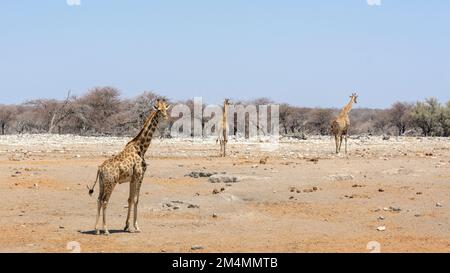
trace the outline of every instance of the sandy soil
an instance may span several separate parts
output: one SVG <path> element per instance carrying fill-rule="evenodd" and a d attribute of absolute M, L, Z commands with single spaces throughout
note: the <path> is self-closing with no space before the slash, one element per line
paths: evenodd
<path fill-rule="evenodd" d="M 362 137 L 349 140 L 349 154 L 337 156 L 332 153 L 333 143 L 329 137 L 314 137 L 304 141 L 283 140 L 279 145 L 233 141 L 229 144 L 230 156 L 224 159 L 217 156 L 219 147 L 212 141 L 154 140 L 146 157 L 149 165 L 141 192 L 139 207 L 139 223 L 142 233 L 123 232 L 127 209 L 128 183 L 117 186 L 111 198 L 108 213 L 110 236 L 93 235 L 98 185 L 92 198 L 87 194 L 86 184 L 91 185 L 95 179 L 97 167 L 108 157 L 121 150 L 128 138 L 116 138 L 36 135 L 0 136 L 0 252 L 69 252 L 68 245 L 77 244 L 83 252 L 369 252 L 368 243 L 372 241 L 380 242 L 381 252 L 450 252 L 450 138 L 393 138 L 384 141 L 379 137 Z M 221 172 L 239 179 L 236 183 L 210 183 L 206 177 L 196 178 L 185 176 L 193 171 Z M 266 165 L 259 161 L 268 155 Z M 202 246 L 194 251 L 191 246 Z"/>

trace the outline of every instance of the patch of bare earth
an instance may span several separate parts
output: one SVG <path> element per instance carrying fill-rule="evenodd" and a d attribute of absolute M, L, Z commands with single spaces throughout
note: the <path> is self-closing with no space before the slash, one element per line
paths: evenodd
<path fill-rule="evenodd" d="M 108 213 L 109 236 L 93 234 L 98 186 L 92 198 L 87 193 L 86 185 L 91 185 L 95 179 L 97 167 L 107 158 L 121 150 L 128 138 L 97 138 L 70 136 L 25 135 L 23 136 L 0 136 L 0 252 L 70 252 L 72 242 L 79 244 L 82 252 L 362 252 L 369 252 L 368 243 L 372 241 L 380 242 L 381 252 L 450 252 L 450 246 L 450 138 L 395 138 L 385 141 L 377 137 L 349 140 L 349 155 L 334 155 L 330 137 L 315 137 L 305 141 L 284 140 L 270 150 L 266 144 L 231 141 L 229 147 L 230 155 L 226 158 L 217 157 L 219 146 L 212 141 L 196 142 L 185 140 L 154 140 L 147 154 L 148 168 L 141 191 L 139 206 L 139 223 L 142 233 L 123 232 L 127 210 L 128 184 L 118 185 L 111 198 Z M 211 183 L 206 175 L 192 178 L 191 172 L 216 173 L 223 177 L 237 177 L 235 182 Z M 191 250 L 192 245 L 203 246 L 201 250 Z"/>

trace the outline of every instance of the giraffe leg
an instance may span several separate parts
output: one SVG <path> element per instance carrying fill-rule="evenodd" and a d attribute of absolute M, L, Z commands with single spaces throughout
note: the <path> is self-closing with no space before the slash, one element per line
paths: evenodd
<path fill-rule="evenodd" d="M 338 154 L 339 140 L 337 133 L 335 136 L 335 142 L 336 150 L 336 154 Z"/>
<path fill-rule="evenodd" d="M 224 140 L 223 143 L 224 143 L 223 146 L 223 157 L 226 157 L 226 150 L 227 140 Z"/>
<path fill-rule="evenodd" d="M 345 135 L 345 154 L 347 154 L 347 135 Z"/>
<path fill-rule="evenodd" d="M 339 137 L 339 149 L 338 149 L 340 153 L 343 138 L 343 137 L 342 133 Z"/>
<path fill-rule="evenodd" d="M 109 233 L 106 222 L 106 215 L 107 203 L 106 201 L 102 201 L 103 220 L 103 227 L 104 233 L 105 235 L 109 235 Z"/>
<path fill-rule="evenodd" d="M 108 230 L 106 220 L 106 216 L 107 206 L 111 195 L 114 187 L 114 185 L 109 185 L 109 187 L 105 187 L 105 191 L 102 199 L 102 203 L 103 219 L 103 226 L 105 236 L 110 234 Z"/>
<path fill-rule="evenodd" d="M 102 199 L 104 194 L 103 181 L 101 177 L 100 176 L 99 191 L 99 195 L 97 201 L 97 213 L 95 227 L 95 234 L 98 235 L 100 234 L 99 225 L 99 221 L 101 212 L 102 204 Z"/>
<path fill-rule="evenodd" d="M 141 183 L 142 185 L 143 176 L 135 182 L 137 182 L 137 184 L 135 189 L 134 200 L 134 218 L 133 220 L 134 224 L 135 232 L 140 232 L 140 230 L 137 222 L 138 210 L 138 206 L 140 191 Z"/>
<path fill-rule="evenodd" d="M 125 227 L 124 226 L 124 231 L 130 231 L 129 226 L 130 228 L 130 217 L 133 204 L 133 200 L 135 192 L 136 182 L 137 181 L 132 180 L 130 183 L 130 189 L 128 201 L 128 210 Z"/>
<path fill-rule="evenodd" d="M 98 199 L 97 204 L 97 214 L 95 226 L 95 234 L 98 235 L 100 234 L 100 231 L 98 226 L 99 222 L 100 215 L 101 211 L 102 204 L 100 199 Z"/>

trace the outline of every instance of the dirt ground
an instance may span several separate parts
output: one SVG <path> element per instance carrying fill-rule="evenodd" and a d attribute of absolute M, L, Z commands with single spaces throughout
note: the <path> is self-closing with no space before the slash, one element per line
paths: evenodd
<path fill-rule="evenodd" d="M 70 252 L 73 245 L 82 252 L 370 252 L 371 245 L 379 243 L 381 252 L 450 252 L 450 138 L 394 138 L 383 140 L 379 137 L 355 137 L 349 140 L 349 154 L 336 156 L 332 152 L 334 144 L 329 137 L 312 137 L 305 141 L 283 140 L 277 144 L 230 142 L 230 155 L 225 158 L 217 157 L 219 146 L 212 141 L 166 140 L 155 139 L 146 155 L 148 167 L 141 191 L 138 216 L 141 233 L 123 232 L 127 210 L 128 184 L 117 185 L 111 198 L 108 213 L 109 236 L 93 234 L 96 211 L 97 185 L 93 196 L 89 196 L 86 187 L 94 182 L 97 168 L 105 159 L 122 149 L 129 138 L 88 137 L 48 135 L 0 136 L 0 252 Z M 215 172 L 238 178 L 238 183 L 210 183 L 208 177 L 195 178 L 186 175 L 194 171 Z M 267 163 L 259 162 L 267 156 Z"/>

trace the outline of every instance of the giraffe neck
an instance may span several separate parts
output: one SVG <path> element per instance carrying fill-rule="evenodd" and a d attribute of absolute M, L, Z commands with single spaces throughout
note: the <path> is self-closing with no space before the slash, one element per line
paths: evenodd
<path fill-rule="evenodd" d="M 156 129 L 158 124 L 161 117 L 161 113 L 158 111 L 153 111 L 145 123 L 139 134 L 131 141 L 135 144 L 139 151 L 141 156 L 144 156 L 151 142 L 153 135 L 153 134 Z"/>
<path fill-rule="evenodd" d="M 349 103 L 344 107 L 340 114 L 340 116 L 344 116 L 348 115 L 352 108 L 353 104 L 353 99 L 351 99 Z"/>
<path fill-rule="evenodd" d="M 223 123 L 226 123 L 227 121 L 228 110 L 228 106 L 225 102 L 224 104 L 223 117 Z"/>
<path fill-rule="evenodd" d="M 226 139 L 228 134 L 227 129 L 228 131 L 228 104 L 224 103 L 224 109 L 223 114 L 222 125 L 223 135 L 224 139 Z"/>

